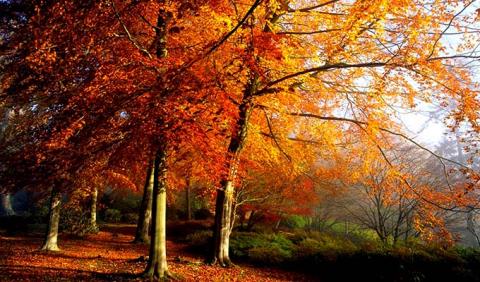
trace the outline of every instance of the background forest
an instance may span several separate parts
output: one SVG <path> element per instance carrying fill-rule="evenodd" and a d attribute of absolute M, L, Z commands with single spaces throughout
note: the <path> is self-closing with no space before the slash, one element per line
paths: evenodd
<path fill-rule="evenodd" d="M 480 5 L 479 1 L 365 0 L 241 0 L 23 1 L 0 1 L 0 188 L 1 202 L 0 235 L 0 280 L 23 280 L 82 279 L 86 280 L 171 279 L 227 281 L 280 281 L 366 279 L 377 281 L 480 281 L 480 150 L 480 87 L 478 78 L 480 35 Z"/>

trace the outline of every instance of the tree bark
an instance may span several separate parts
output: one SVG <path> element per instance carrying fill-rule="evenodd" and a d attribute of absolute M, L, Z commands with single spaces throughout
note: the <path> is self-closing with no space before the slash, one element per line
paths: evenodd
<path fill-rule="evenodd" d="M 159 150 L 156 155 L 154 165 L 154 179 L 153 192 L 152 211 L 153 215 L 152 222 L 152 234 L 150 242 L 149 259 L 144 275 L 145 277 L 157 279 L 165 279 L 171 277 L 168 269 L 166 251 L 166 192 L 167 188 L 166 183 L 166 174 L 167 170 L 166 165 L 166 154 L 165 150 Z"/>
<path fill-rule="evenodd" d="M 254 226 L 256 221 L 255 220 L 255 216 L 258 214 L 253 210 L 251 210 L 249 215 L 246 228 L 246 231 L 251 231 L 253 227 Z"/>
<path fill-rule="evenodd" d="M 480 237 L 476 230 L 475 216 L 473 208 L 468 212 L 467 213 L 467 229 L 473 236 L 477 244 L 477 247 L 480 246 Z"/>
<path fill-rule="evenodd" d="M 227 267 L 231 265 L 231 261 L 229 257 L 229 240 L 231 228 L 230 229 L 231 223 L 231 212 L 233 188 L 233 183 L 230 181 L 228 181 L 224 188 L 217 191 L 216 207 L 215 214 L 214 237 L 214 254 L 213 263 L 217 263 L 223 267 Z"/>
<path fill-rule="evenodd" d="M 58 231 L 60 215 L 61 199 L 61 194 L 54 188 L 51 193 L 49 215 L 49 219 L 46 232 L 44 243 L 40 250 L 49 251 L 59 251 L 58 244 L 57 245 L 58 237 Z"/>
<path fill-rule="evenodd" d="M 186 182 L 186 217 L 187 221 L 193 220 L 192 219 L 192 213 L 190 197 L 191 192 L 190 183 L 190 177 L 187 177 Z"/>
<path fill-rule="evenodd" d="M 90 204 L 90 225 L 92 229 L 93 230 L 97 231 L 98 230 L 97 221 L 97 204 L 98 192 L 98 188 L 95 187 L 92 192 Z"/>
<path fill-rule="evenodd" d="M 277 221 L 274 228 L 274 231 L 278 231 L 282 220 L 281 216 Z"/>
<path fill-rule="evenodd" d="M 134 242 L 137 243 L 149 243 L 149 235 L 150 225 L 152 214 L 152 197 L 154 182 L 154 171 L 153 164 L 150 162 L 147 172 L 143 195 L 139 215 L 135 237 Z"/>
<path fill-rule="evenodd" d="M 240 155 L 247 133 L 249 118 L 253 108 L 251 101 L 252 93 L 254 93 L 257 85 L 257 79 L 253 78 L 246 90 L 245 94 L 239 109 L 239 119 L 237 120 L 236 129 L 232 134 L 231 140 L 228 148 L 229 160 L 227 164 L 229 169 L 227 177 L 222 182 L 222 188 L 218 189 L 217 193 L 215 214 L 213 255 L 212 264 L 218 263 L 221 267 L 227 267 L 231 265 L 231 261 L 229 257 L 229 241 L 232 225 L 232 210 L 234 189 L 234 185 L 237 175 L 237 169 L 240 159 Z"/>
<path fill-rule="evenodd" d="M 10 192 L 5 194 L 0 194 L 1 201 L 0 214 L 0 215 L 9 216 L 15 215 L 15 212 L 12 207 L 11 196 Z"/>

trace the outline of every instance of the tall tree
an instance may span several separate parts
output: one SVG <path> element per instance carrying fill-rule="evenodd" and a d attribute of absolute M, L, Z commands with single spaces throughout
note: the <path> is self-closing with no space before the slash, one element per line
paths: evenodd
<path fill-rule="evenodd" d="M 143 191 L 143 195 L 141 204 L 139 212 L 139 216 L 135 235 L 134 242 L 139 243 L 145 243 L 149 242 L 149 234 L 150 226 L 152 215 L 152 200 L 154 181 L 154 171 L 153 164 L 149 165 L 147 170 L 145 183 Z"/>
<path fill-rule="evenodd" d="M 12 198 L 10 193 L 6 193 L 4 194 L 0 194 L 0 214 L 3 215 L 8 216 L 15 215 L 15 212 L 12 206 Z"/>
<path fill-rule="evenodd" d="M 61 203 L 62 199 L 58 187 L 54 187 L 51 191 L 48 220 L 47 229 L 45 236 L 44 242 L 40 250 L 51 251 L 58 251 L 60 250 L 57 243 L 58 239 L 59 226 L 60 216 Z"/>

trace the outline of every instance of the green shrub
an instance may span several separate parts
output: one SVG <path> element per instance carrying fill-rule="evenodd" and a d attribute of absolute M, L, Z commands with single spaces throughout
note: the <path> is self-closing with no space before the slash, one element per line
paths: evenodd
<path fill-rule="evenodd" d="M 255 233 L 240 232 L 238 233 L 234 233 L 231 238 L 230 243 L 231 252 L 233 256 L 238 257 L 248 257 L 248 250 L 257 247 L 266 246 L 265 238 L 261 234 Z"/>
<path fill-rule="evenodd" d="M 232 256 L 239 258 L 244 258 L 257 262 L 255 263 L 276 264 L 284 262 L 292 257 L 292 255 L 296 249 L 295 245 L 283 235 L 279 234 L 265 234 L 242 232 L 238 232 L 232 236 L 230 245 Z"/>
<path fill-rule="evenodd" d="M 288 239 L 284 236 L 279 234 L 273 234 L 268 236 L 272 245 L 290 253 L 297 249 L 296 248 L 294 244 Z"/>
<path fill-rule="evenodd" d="M 248 257 L 250 260 L 259 264 L 267 264 L 265 265 L 280 264 L 286 262 L 290 259 L 292 255 L 291 252 L 281 248 L 278 245 L 272 245 L 264 247 L 255 247 L 248 250 Z"/>
<path fill-rule="evenodd" d="M 213 222 L 208 221 L 191 220 L 193 221 L 171 221 L 167 222 L 167 235 L 173 240 L 181 242 L 184 241 L 189 242 L 189 239 L 186 238 L 195 233 L 205 231 L 212 233 L 212 228 Z"/>
<path fill-rule="evenodd" d="M 116 209 L 106 209 L 104 215 L 104 221 L 106 222 L 113 223 L 117 223 L 121 221 L 122 216 L 120 211 Z"/>
<path fill-rule="evenodd" d="M 50 204 L 48 200 L 45 200 L 34 203 L 33 205 L 29 210 L 27 216 L 29 216 L 32 223 L 47 223 L 48 219 L 49 211 L 49 204 Z"/>
<path fill-rule="evenodd" d="M 282 226 L 284 226 L 291 229 L 299 229 L 304 228 L 307 224 L 308 223 L 305 217 L 304 217 L 297 215 L 293 215 L 289 217 L 282 221 Z"/>
<path fill-rule="evenodd" d="M 206 208 L 201 208 L 195 211 L 194 210 L 194 215 L 193 215 L 195 219 L 200 220 L 212 219 L 214 216 L 210 210 Z"/>
<path fill-rule="evenodd" d="M 351 253 L 359 249 L 355 243 L 349 237 L 337 234 L 329 233 L 313 232 L 308 233 L 308 238 L 313 239 L 319 242 L 319 251 L 334 251 L 337 253 Z"/>
<path fill-rule="evenodd" d="M 61 211 L 60 226 L 60 230 L 73 235 L 81 237 L 85 236 L 85 235 L 98 232 L 98 226 L 92 226 L 89 217 L 90 213 L 81 210 L 81 208 L 69 208 Z"/>
<path fill-rule="evenodd" d="M 135 224 L 139 221 L 138 220 L 139 217 L 137 213 L 127 213 L 122 216 L 122 222 L 133 224 Z"/>
<path fill-rule="evenodd" d="M 321 251 L 322 249 L 321 243 L 316 240 L 308 238 L 304 239 L 298 243 L 297 252 L 298 255 L 306 256 L 315 254 Z"/>
<path fill-rule="evenodd" d="M 234 232 L 230 239 L 230 252 L 235 260 L 245 260 L 264 265 L 280 265 L 309 273 L 322 281 L 476 281 L 480 281 L 480 250 L 461 248 L 447 250 L 436 246 L 420 244 L 385 246 L 374 240 L 354 234 L 340 234 L 332 232 L 316 232 L 294 231 L 296 232 L 275 234 L 247 232 Z M 202 251 L 212 243 L 212 231 L 198 231 L 187 236 L 188 242 Z"/>
<path fill-rule="evenodd" d="M 461 258 L 470 263 L 472 263 L 480 265 L 480 249 L 468 247 L 469 248 L 462 247 L 458 247 L 453 250 L 453 251 L 461 257 Z"/>
<path fill-rule="evenodd" d="M 104 192 L 99 200 L 99 204 L 106 207 L 108 209 L 114 209 L 120 211 L 121 214 L 133 213 L 137 213 L 140 208 L 142 197 L 142 195 L 130 191 L 126 191 L 114 190 L 107 188 Z"/>
<path fill-rule="evenodd" d="M 192 248 L 204 248 L 208 247 L 211 242 L 213 238 L 213 233 L 212 231 L 208 231 L 204 230 L 206 231 L 200 231 L 190 234 L 186 236 L 186 240 Z"/>

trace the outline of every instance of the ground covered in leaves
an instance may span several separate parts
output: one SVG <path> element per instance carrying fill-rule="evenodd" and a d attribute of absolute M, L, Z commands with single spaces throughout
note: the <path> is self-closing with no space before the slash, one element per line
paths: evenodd
<path fill-rule="evenodd" d="M 0 281 L 124 281 L 128 280 L 141 281 L 136 275 L 141 273 L 147 263 L 145 258 L 148 254 L 148 247 L 144 245 L 132 244 L 134 230 L 134 226 L 120 225 L 113 225 L 104 227 L 98 234 L 88 236 L 82 239 L 60 235 L 59 244 L 61 251 L 57 253 L 50 253 L 38 251 L 42 241 L 41 234 L 15 235 L 0 234 Z M 178 276 L 179 280 L 188 281 L 307 281 L 312 280 L 300 274 L 289 272 L 274 268 L 261 268 L 250 265 L 240 264 L 235 267 L 227 269 L 208 265 L 203 262 L 203 257 L 185 251 L 185 245 L 168 241 L 168 261 L 170 270 Z"/>

